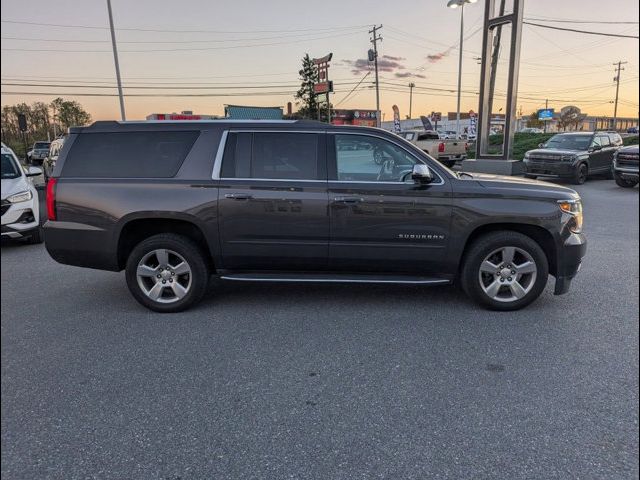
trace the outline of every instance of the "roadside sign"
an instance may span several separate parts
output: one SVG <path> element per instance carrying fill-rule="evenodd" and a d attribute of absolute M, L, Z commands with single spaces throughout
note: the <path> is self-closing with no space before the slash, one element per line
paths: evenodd
<path fill-rule="evenodd" d="M 554 109 L 539 109 L 537 113 L 538 113 L 538 119 L 542 121 L 549 121 L 553 119 L 554 111 Z"/>

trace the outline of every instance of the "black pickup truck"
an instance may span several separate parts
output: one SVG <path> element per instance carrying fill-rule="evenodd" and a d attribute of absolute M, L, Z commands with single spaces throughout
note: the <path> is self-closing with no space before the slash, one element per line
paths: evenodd
<path fill-rule="evenodd" d="M 60 263 L 116 271 L 125 270 L 129 290 L 142 305 L 162 313 L 183 310 L 200 300 L 212 275 L 231 281 L 352 282 L 439 285 L 458 282 L 472 299 L 493 310 L 515 310 L 532 302 L 543 292 L 549 275 L 555 276 L 555 294 L 566 293 L 586 251 L 580 196 L 568 188 L 530 180 L 452 172 L 414 145 L 388 132 L 374 128 L 337 126 L 308 121 L 214 121 L 202 122 L 97 122 L 86 128 L 71 128 L 47 185 L 45 240 L 50 255 Z"/>

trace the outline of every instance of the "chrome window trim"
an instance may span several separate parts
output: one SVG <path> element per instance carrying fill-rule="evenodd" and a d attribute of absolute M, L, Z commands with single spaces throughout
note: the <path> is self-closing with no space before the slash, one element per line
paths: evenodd
<path fill-rule="evenodd" d="M 349 132 L 327 131 L 326 134 L 337 135 L 349 135 L 368 136 L 389 142 L 405 151 L 409 155 L 427 166 L 439 178 L 440 182 L 434 182 L 424 185 L 434 186 L 445 185 L 444 176 L 437 169 L 419 159 L 415 154 L 396 142 L 387 138 L 377 135 L 365 132 Z M 406 185 L 410 185 L 410 182 L 370 181 L 359 181 L 333 180 L 330 179 L 329 182 L 345 183 L 372 184 L 383 184 Z"/>
<path fill-rule="evenodd" d="M 217 152 L 215 157 L 213 169 L 212 174 L 212 180 L 220 180 L 220 174 L 221 164 L 225 149 L 229 130 L 224 130 L 221 137 Z"/>
<path fill-rule="evenodd" d="M 271 182 L 294 182 L 317 183 L 322 183 L 326 184 L 328 180 L 323 180 L 317 179 L 319 180 L 299 179 L 286 179 L 254 178 L 250 178 L 244 177 L 240 178 L 236 177 L 223 177 L 218 180 L 229 180 L 248 181 Z"/>

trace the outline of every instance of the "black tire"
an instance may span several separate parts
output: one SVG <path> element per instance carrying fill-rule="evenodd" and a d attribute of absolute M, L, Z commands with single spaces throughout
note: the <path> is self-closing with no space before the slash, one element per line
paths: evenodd
<path fill-rule="evenodd" d="M 584 184 L 586 182 L 588 175 L 588 166 L 584 163 L 580 163 L 576 168 L 573 176 L 571 180 L 573 184 L 580 185 Z"/>
<path fill-rule="evenodd" d="M 43 241 L 43 235 L 42 228 L 38 227 L 31 233 L 27 241 L 28 244 L 41 244 Z"/>
<path fill-rule="evenodd" d="M 615 181 L 617 185 L 623 188 L 634 188 L 638 183 L 637 181 L 631 180 L 626 179 L 616 174 L 614 177 Z"/>
<path fill-rule="evenodd" d="M 531 179 L 537 179 L 537 176 L 532 174 L 524 174 L 524 178 Z"/>
<path fill-rule="evenodd" d="M 154 311 L 165 313 L 184 311 L 199 302 L 206 292 L 209 279 L 208 261 L 201 249 L 190 238 L 180 235 L 167 233 L 155 235 L 144 240 L 134 247 L 128 257 L 126 265 L 126 279 L 129 290 L 135 299 L 144 306 Z M 140 262 L 147 254 L 159 249 L 165 249 L 173 251 L 182 257 L 190 269 L 189 278 L 189 285 L 185 296 L 170 303 L 164 303 L 151 299 L 142 289 L 138 282 L 137 271 Z"/>
<path fill-rule="evenodd" d="M 547 257 L 538 243 L 531 238 L 521 233 L 510 231 L 499 231 L 486 234 L 475 240 L 468 250 L 464 259 L 460 278 L 462 288 L 468 296 L 478 303 L 491 310 L 504 311 L 511 311 L 520 309 L 528 305 L 538 298 L 545 288 L 548 278 L 549 270 Z M 481 265 L 490 253 L 504 247 L 515 247 L 527 253 L 534 261 L 537 270 L 534 281 L 533 275 L 528 279 L 531 283 L 529 291 L 521 298 L 511 301 L 496 300 L 485 293 L 481 285 Z"/>

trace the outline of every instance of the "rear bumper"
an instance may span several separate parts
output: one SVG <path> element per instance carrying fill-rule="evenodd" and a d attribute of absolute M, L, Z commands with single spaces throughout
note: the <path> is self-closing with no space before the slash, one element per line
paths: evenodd
<path fill-rule="evenodd" d="M 117 260 L 117 253 L 114 248 L 110 248 L 111 243 L 111 237 L 107 231 L 93 226 L 72 222 L 48 221 L 43 225 L 45 246 L 51 257 L 59 263 L 83 267 L 114 271 L 120 271 Z"/>
<path fill-rule="evenodd" d="M 587 245 L 586 237 L 582 234 L 572 234 L 564 243 L 558 254 L 557 264 L 556 281 L 554 292 L 555 295 L 561 295 L 568 292 L 572 281 L 579 271 L 581 267 L 583 257 L 586 255 Z"/>

